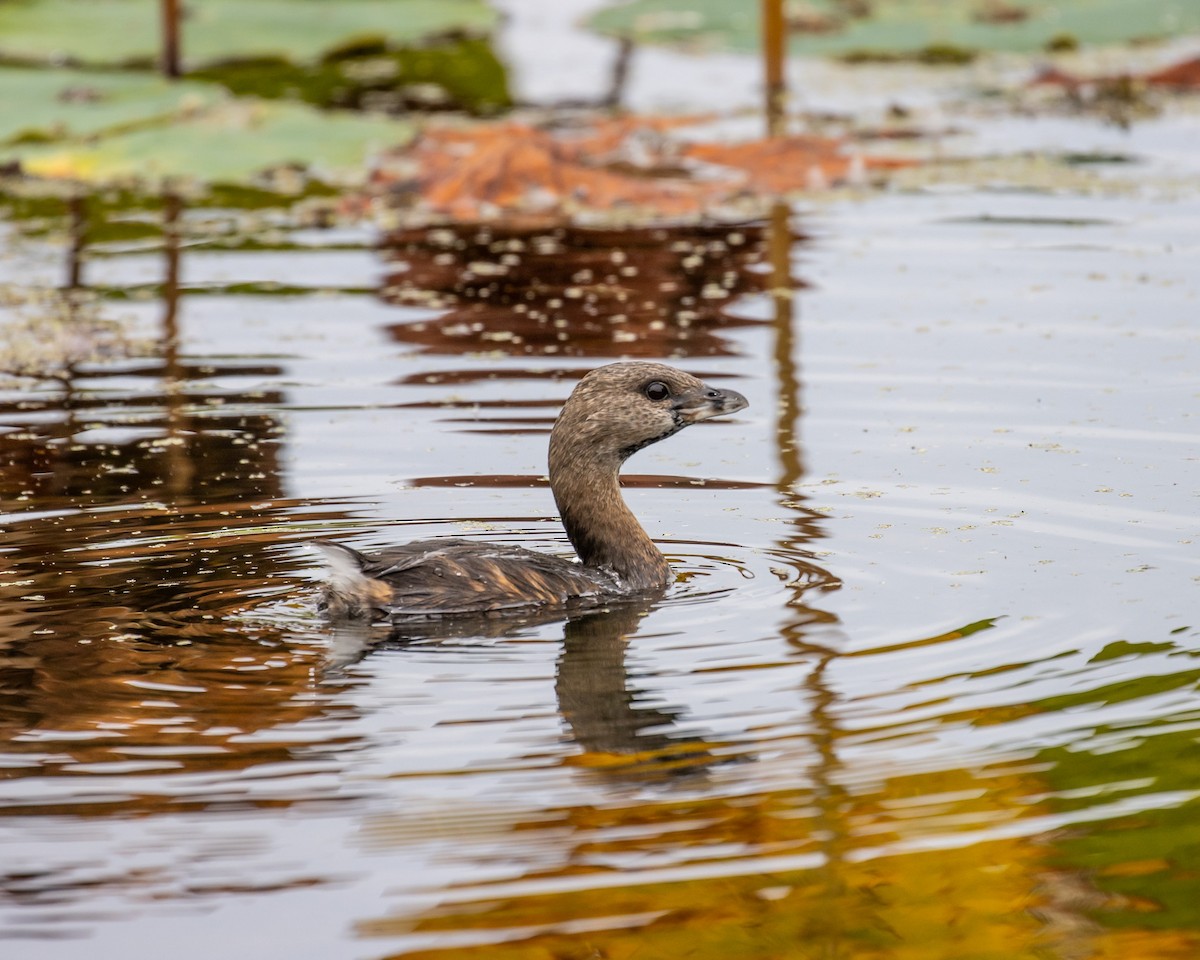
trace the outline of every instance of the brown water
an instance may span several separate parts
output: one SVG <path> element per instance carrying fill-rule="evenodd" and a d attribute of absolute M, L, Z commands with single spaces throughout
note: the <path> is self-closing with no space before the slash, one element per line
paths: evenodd
<path fill-rule="evenodd" d="M 399 234 L 379 253 L 369 232 L 263 229 L 253 253 L 212 242 L 214 212 L 182 211 L 183 243 L 100 244 L 80 278 L 150 341 L 131 358 L 80 367 L 60 383 L 15 386 L 0 395 L 4 537 L 0 560 L 0 954 L 6 958 L 502 957 L 1192 958 L 1200 954 L 1200 570 L 1197 436 L 1200 284 L 1195 266 L 1200 203 L 970 193 L 878 199 L 735 228 L 628 234 Z M 751 408 L 639 453 L 628 465 L 628 499 L 679 571 L 671 596 L 649 607 L 406 644 L 325 624 L 315 611 L 316 535 L 372 547 L 412 537 L 470 536 L 568 552 L 543 475 L 548 426 L 579 372 L 622 354 L 664 358 L 749 396 Z M 57 284 L 65 273 L 66 241 L 7 238 L 6 281 Z"/>

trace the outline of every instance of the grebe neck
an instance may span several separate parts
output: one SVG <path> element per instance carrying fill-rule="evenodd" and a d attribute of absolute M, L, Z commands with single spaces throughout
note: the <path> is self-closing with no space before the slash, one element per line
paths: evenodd
<path fill-rule="evenodd" d="M 670 567 L 625 502 L 620 491 L 618 473 L 620 462 L 608 463 L 584 456 L 568 442 L 563 443 L 557 431 L 550 445 L 550 484 L 567 534 L 581 561 L 587 566 L 612 571 L 628 589 L 645 590 L 662 588 L 670 582 Z"/>

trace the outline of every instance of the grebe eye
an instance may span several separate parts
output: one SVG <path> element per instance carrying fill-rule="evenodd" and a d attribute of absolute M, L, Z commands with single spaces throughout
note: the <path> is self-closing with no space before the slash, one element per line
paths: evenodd
<path fill-rule="evenodd" d="M 667 399 L 670 395 L 670 390 L 666 384 L 660 381 L 652 381 L 644 387 L 644 393 L 646 397 L 652 401 L 661 401 Z"/>

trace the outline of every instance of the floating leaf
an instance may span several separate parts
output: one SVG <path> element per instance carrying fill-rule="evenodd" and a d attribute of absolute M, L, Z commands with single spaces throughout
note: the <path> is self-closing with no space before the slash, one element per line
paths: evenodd
<path fill-rule="evenodd" d="M 183 61 L 192 66 L 235 57 L 272 56 L 311 61 L 359 36 L 381 37 L 391 42 L 408 43 L 451 32 L 491 30 L 497 21 L 496 13 L 480 0 L 226 0 L 201 0 L 187 4 L 182 28 Z M 27 61 L 58 62 L 63 60 L 98 65 L 150 64 L 157 61 L 159 46 L 159 0 L 109 0 L 81 3 L 76 0 L 26 0 L 0 4 L 0 56 Z"/>
<path fill-rule="evenodd" d="M 852 4 L 842 0 L 812 0 L 793 6 L 791 50 L 796 53 L 830 55 L 862 53 L 915 55 L 926 50 L 992 51 L 1001 50 L 1032 52 L 1067 37 L 1081 43 L 1110 44 L 1152 37 L 1172 37 L 1200 30 L 1200 5 L 1190 0 L 1049 0 L 989 0 L 977 2 L 931 2 L 927 0 L 881 0 Z M 760 41 L 758 3 L 731 3 L 726 0 L 637 0 L 601 10 L 590 22 L 599 31 L 644 42 L 698 44 L 750 52 L 757 51 Z"/>
<path fill-rule="evenodd" d="M 97 182 L 132 181 L 153 183 L 176 177 L 207 183 L 243 181 L 263 171 L 291 164 L 314 172 L 321 179 L 356 179 L 362 175 L 368 158 L 374 152 L 409 140 L 414 130 L 407 122 L 345 114 L 327 114 L 305 105 L 244 99 L 228 101 L 190 114 L 174 122 L 146 127 L 84 143 L 69 142 L 0 151 L 0 162 L 18 159 L 24 172 L 37 176 Z"/>
<path fill-rule="evenodd" d="M 209 85 L 185 82 L 175 83 L 143 74 L 14 68 L 0 68 L 0 145 L 18 142 L 35 143 L 95 135 L 105 131 L 169 120 L 217 103 L 227 97 L 222 91 Z"/>

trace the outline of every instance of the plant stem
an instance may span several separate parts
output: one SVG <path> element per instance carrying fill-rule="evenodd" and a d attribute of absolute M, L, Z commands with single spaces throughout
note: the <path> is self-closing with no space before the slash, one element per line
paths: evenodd
<path fill-rule="evenodd" d="M 162 40 L 161 63 L 163 73 L 167 78 L 176 79 L 181 76 L 180 55 L 180 7 L 179 0 L 161 0 L 161 20 Z"/>
<path fill-rule="evenodd" d="M 786 83 L 785 74 L 785 48 L 786 28 L 782 0 L 761 0 L 763 49 L 765 72 L 765 107 L 768 137 L 782 136 L 785 132 Z"/>

